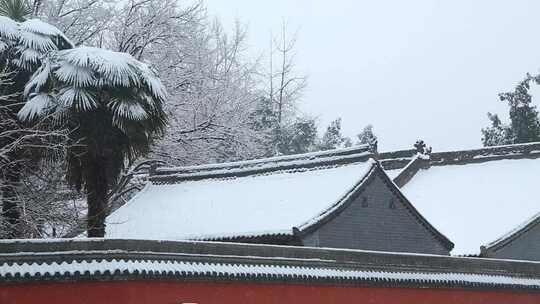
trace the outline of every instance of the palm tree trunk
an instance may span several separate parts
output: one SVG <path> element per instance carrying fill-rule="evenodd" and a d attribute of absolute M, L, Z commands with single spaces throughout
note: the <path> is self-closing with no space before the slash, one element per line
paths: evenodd
<path fill-rule="evenodd" d="M 10 238 L 16 238 L 20 236 L 19 226 L 21 214 L 20 213 L 17 202 L 18 199 L 16 191 L 17 184 L 20 182 L 20 175 L 16 172 L 9 172 L 4 174 L 3 183 L 0 195 L 2 199 L 2 215 L 7 223 L 6 235 L 3 237 Z"/>
<path fill-rule="evenodd" d="M 104 168 L 98 162 L 94 162 L 90 178 L 87 181 L 87 202 L 88 206 L 87 225 L 87 231 L 88 237 L 105 237 L 105 223 L 107 208 L 107 182 Z"/>

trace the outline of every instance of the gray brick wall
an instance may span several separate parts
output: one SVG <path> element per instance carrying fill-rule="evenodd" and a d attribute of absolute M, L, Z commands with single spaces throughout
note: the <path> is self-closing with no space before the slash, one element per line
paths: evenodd
<path fill-rule="evenodd" d="M 505 246 L 499 249 L 493 253 L 489 253 L 489 257 L 509 259 L 516 259 L 529 260 L 540 261 L 540 225 L 536 225 L 531 229 L 526 232 Z"/>
<path fill-rule="evenodd" d="M 305 246 L 344 248 L 385 251 L 439 254 L 449 255 L 448 250 L 433 236 L 429 230 L 425 227 L 407 210 L 405 206 L 383 181 L 379 176 L 375 176 L 368 187 L 344 210 L 337 216 L 317 229 L 312 233 L 305 236 L 303 240 Z"/>

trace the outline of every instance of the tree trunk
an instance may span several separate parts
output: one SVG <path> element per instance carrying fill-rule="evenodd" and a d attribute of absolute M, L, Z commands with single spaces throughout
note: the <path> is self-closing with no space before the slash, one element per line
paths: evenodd
<path fill-rule="evenodd" d="M 4 174 L 4 178 L 3 182 L 6 183 L 1 187 L 2 209 L 2 217 L 6 220 L 7 225 L 5 238 L 16 238 L 20 236 L 20 219 L 21 215 L 19 210 L 17 201 L 18 199 L 16 191 L 17 184 L 20 182 L 20 175 L 16 172 L 9 172 Z"/>
<path fill-rule="evenodd" d="M 99 165 L 99 162 L 95 162 L 93 167 L 91 175 L 87 182 L 87 202 L 88 206 L 87 223 L 87 233 L 88 237 L 105 237 L 105 221 L 107 214 L 107 183 L 105 169 Z"/>

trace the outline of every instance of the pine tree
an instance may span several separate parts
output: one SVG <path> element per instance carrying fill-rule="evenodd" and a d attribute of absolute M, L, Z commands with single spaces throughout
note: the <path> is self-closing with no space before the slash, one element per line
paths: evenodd
<path fill-rule="evenodd" d="M 300 117 L 293 123 L 283 128 L 280 133 L 278 147 L 279 153 L 284 155 L 305 153 L 314 151 L 317 139 L 317 127 L 314 119 L 307 117 Z"/>
<path fill-rule="evenodd" d="M 347 142 L 350 146 L 350 140 L 342 135 L 341 130 L 341 118 L 337 118 L 337 119 L 331 122 L 323 136 L 318 146 L 319 150 L 329 150 L 339 148 L 347 145 Z"/>
<path fill-rule="evenodd" d="M 502 123 L 498 116 L 488 113 L 488 117 L 491 122 L 491 126 L 486 128 L 482 129 L 482 141 L 485 146 L 502 145 L 506 144 L 531 142 L 540 141 L 540 120 L 536 108 L 532 103 L 532 97 L 529 91 L 532 82 L 540 83 L 540 75 L 534 77 L 529 74 L 527 74 L 524 80 L 519 83 L 512 92 L 507 92 L 499 94 L 499 100 L 508 102 L 510 122 L 508 126 Z"/>
<path fill-rule="evenodd" d="M 358 140 L 357 144 L 362 145 L 368 145 L 370 151 L 374 153 L 378 152 L 378 140 L 376 135 L 374 134 L 372 125 L 367 125 L 363 130 L 362 132 L 357 135 L 358 139 Z"/>
<path fill-rule="evenodd" d="M 278 151 L 277 147 L 279 142 L 278 136 L 279 134 L 278 129 L 279 125 L 276 113 L 273 108 L 273 104 L 270 99 L 263 97 L 258 102 L 256 109 L 252 116 L 251 120 L 253 121 L 252 128 L 262 135 L 261 140 L 263 141 L 261 145 L 265 147 L 264 156 L 267 157 L 275 155 Z"/>
<path fill-rule="evenodd" d="M 507 125 L 503 124 L 497 114 L 488 113 L 488 117 L 491 122 L 491 126 L 482 129 L 482 142 L 484 146 L 494 146 L 501 145 L 512 144 L 514 141 L 511 128 Z"/>
<path fill-rule="evenodd" d="M 536 141 L 540 141 L 540 123 L 536 107 L 532 105 L 532 97 L 529 92 L 531 81 L 535 80 L 536 82 L 540 81 L 540 76 L 533 78 L 531 75 L 527 74 L 526 78 L 516 86 L 515 90 L 512 92 L 503 93 L 499 95 L 501 101 L 507 101 L 510 107 L 509 115 L 511 122 L 510 127 L 512 131 L 513 139 L 513 143 L 523 143 Z"/>

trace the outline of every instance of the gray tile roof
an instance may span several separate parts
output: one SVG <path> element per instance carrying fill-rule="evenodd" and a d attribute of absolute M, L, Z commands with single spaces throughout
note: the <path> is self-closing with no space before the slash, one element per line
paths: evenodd
<path fill-rule="evenodd" d="M 457 258 L 432 255 L 387 253 L 352 250 L 320 249 L 315 248 L 199 242 L 172 242 L 121 240 L 58 240 L 26 241 L 0 241 L 0 282 L 95 280 L 139 280 L 143 279 L 176 280 L 244 281 L 279 282 L 310 284 L 358 285 L 377 286 L 488 289 L 513 289 L 540 290 L 540 263 L 469 258 Z"/>

